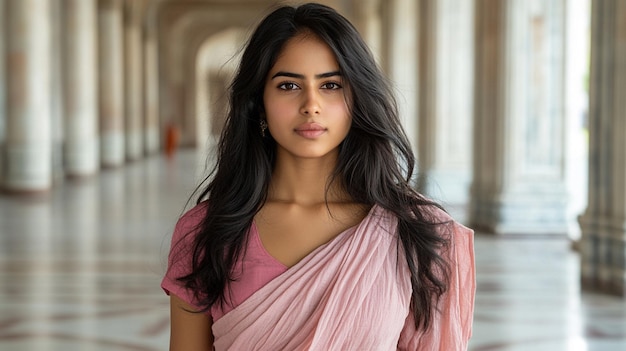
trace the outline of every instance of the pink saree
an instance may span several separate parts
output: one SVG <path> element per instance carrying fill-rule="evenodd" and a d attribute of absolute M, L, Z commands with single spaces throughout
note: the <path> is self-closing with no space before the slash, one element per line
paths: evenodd
<path fill-rule="evenodd" d="M 449 225 L 452 245 L 445 255 L 450 261 L 452 272 L 449 290 L 442 298 L 431 328 L 425 333 L 415 330 L 409 307 L 411 295 L 410 274 L 396 234 L 396 217 L 376 205 L 359 225 L 341 234 L 268 283 L 235 308 L 213 323 L 213 329 L 215 350 L 400 350 L 465 350 L 471 333 L 474 293 L 473 239 L 471 230 L 453 222 Z M 441 220 L 448 220 L 447 214 L 441 212 Z"/>

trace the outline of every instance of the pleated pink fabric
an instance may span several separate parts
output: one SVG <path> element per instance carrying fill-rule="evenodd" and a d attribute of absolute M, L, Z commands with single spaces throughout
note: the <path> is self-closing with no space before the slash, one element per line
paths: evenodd
<path fill-rule="evenodd" d="M 450 290 L 442 298 L 431 329 L 426 333 L 416 331 L 409 307 L 411 294 L 410 274 L 396 234 L 396 217 L 375 205 L 366 218 L 356 227 L 341 234 L 265 285 L 213 324 L 214 346 L 216 351 L 229 350 L 360 350 L 465 350 L 471 334 L 475 282 L 472 231 L 454 222 L 443 227 L 450 228 L 451 247 L 443 253 L 450 261 L 452 271 Z M 446 213 L 440 212 L 441 220 L 450 220 Z"/>
<path fill-rule="evenodd" d="M 472 331 L 475 290 L 475 274 L 473 236 L 473 231 L 455 222 L 451 222 L 449 226 L 451 236 L 451 245 L 447 252 L 442 253 L 450 263 L 451 272 L 448 290 L 440 299 L 437 312 L 429 330 L 424 333 L 416 330 L 412 319 L 408 318 L 398 344 L 398 350 L 442 351 L 451 350 L 467 350 Z M 448 216 L 442 212 L 439 216 Z"/>

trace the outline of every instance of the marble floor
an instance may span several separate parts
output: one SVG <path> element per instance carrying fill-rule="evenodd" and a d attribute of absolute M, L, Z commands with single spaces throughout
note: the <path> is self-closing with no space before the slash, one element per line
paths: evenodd
<path fill-rule="evenodd" d="M 170 234 L 176 219 L 181 213 L 200 173 L 197 166 L 204 164 L 192 152 L 181 152 L 172 161 L 156 156 L 113 170 L 107 170 L 92 178 L 67 181 L 46 195 L 13 196 L 0 195 L 0 351 L 73 350 L 168 350 L 168 300 L 158 286 L 165 267 Z M 569 249 L 569 243 L 565 239 L 528 237 L 500 238 L 476 233 L 477 289 L 474 332 L 470 350 L 477 351 L 503 350 L 576 351 L 626 350 L 626 299 L 581 292 L 578 282 L 579 267 L 577 254 Z"/>

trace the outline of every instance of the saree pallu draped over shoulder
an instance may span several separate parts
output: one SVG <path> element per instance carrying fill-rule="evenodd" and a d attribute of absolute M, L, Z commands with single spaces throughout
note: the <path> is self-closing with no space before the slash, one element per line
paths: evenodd
<path fill-rule="evenodd" d="M 272 350 L 360 350 L 393 350 L 417 347 L 425 337 L 408 324 L 414 324 L 410 311 L 410 303 L 412 290 L 409 271 L 402 247 L 396 234 L 397 218 L 380 207 L 374 206 L 362 222 L 314 251 L 297 264 L 271 281 L 235 308 L 213 323 L 214 350 Z M 462 350 L 466 348 L 467 339 L 458 343 L 446 343 L 447 350 Z M 462 325 L 468 332 L 459 332 L 462 340 L 470 337 L 472 308 L 468 324 Z M 423 350 L 441 350 L 436 346 Z M 473 280 L 473 253 L 471 272 Z M 473 289 L 470 298 L 473 304 Z"/>

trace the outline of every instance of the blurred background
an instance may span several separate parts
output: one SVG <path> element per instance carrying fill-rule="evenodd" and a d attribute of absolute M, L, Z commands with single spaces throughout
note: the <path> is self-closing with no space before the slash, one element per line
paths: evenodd
<path fill-rule="evenodd" d="M 255 24 L 280 2 L 267 0 L 0 0 L 0 350 L 166 350 L 169 336 L 169 301 L 159 288 L 175 220 L 190 206 L 189 196 L 205 176 L 228 109 L 227 87 L 236 69 L 240 50 Z M 418 159 L 417 189 L 442 203 L 456 219 L 476 230 L 477 294 L 472 350 L 626 350 L 626 71 L 626 0 L 330 0 L 321 2 L 336 8 L 356 25 L 395 87 L 403 122 Z"/>

